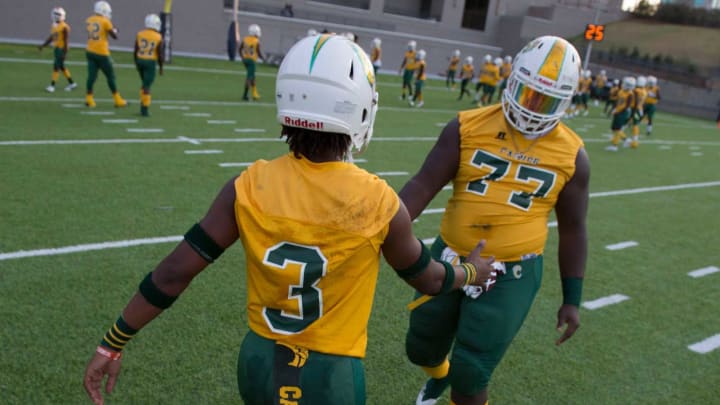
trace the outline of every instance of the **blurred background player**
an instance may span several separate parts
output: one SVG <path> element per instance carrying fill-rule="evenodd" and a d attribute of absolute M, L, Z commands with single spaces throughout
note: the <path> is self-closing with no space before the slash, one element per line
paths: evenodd
<path fill-rule="evenodd" d="M 594 106 L 599 106 L 600 101 L 605 101 L 607 97 L 606 91 L 607 77 L 605 70 L 601 70 L 599 74 L 594 78 L 591 88 L 591 97 L 593 100 Z"/>
<path fill-rule="evenodd" d="M 592 81 L 592 74 L 590 70 L 584 70 L 578 84 L 578 94 L 579 96 L 578 103 L 575 110 L 574 115 L 578 115 L 582 111 L 583 116 L 587 116 L 589 112 L 588 102 L 590 98 L 591 89 Z"/>
<path fill-rule="evenodd" d="M 644 109 L 644 113 L 647 118 L 646 136 L 650 136 L 652 132 L 653 118 L 656 110 L 656 106 L 661 97 L 660 94 L 660 89 L 657 83 L 657 78 L 653 76 L 647 76 L 647 95 L 645 99 Z"/>
<path fill-rule="evenodd" d="M 467 56 L 461 68 L 460 76 L 461 80 L 461 85 L 460 94 L 457 100 L 462 100 L 464 94 L 471 96 L 470 92 L 467 88 L 474 76 L 473 56 Z"/>
<path fill-rule="evenodd" d="M 120 96 L 116 84 L 113 66 L 108 43 L 108 36 L 117 40 L 117 30 L 113 25 L 111 21 L 111 15 L 112 11 L 110 5 L 105 1 L 99 1 L 94 4 L 94 14 L 86 19 L 86 26 L 88 34 L 88 38 L 86 50 L 86 56 L 88 67 L 88 76 L 86 86 L 86 106 L 93 108 L 96 106 L 93 95 L 93 87 L 97 77 L 98 69 L 102 71 L 106 78 L 108 86 L 112 94 L 115 107 L 123 107 L 127 106 L 127 102 Z"/>
<path fill-rule="evenodd" d="M 426 54 L 425 50 L 422 49 L 417 52 L 416 68 L 415 71 L 416 76 L 415 85 L 415 92 L 413 97 L 409 97 L 409 102 L 410 106 L 415 106 L 419 108 L 424 105 L 423 94 L 423 88 L 426 78 Z"/>
<path fill-rule="evenodd" d="M 160 34 L 161 26 L 161 21 L 159 16 L 155 14 L 148 14 L 145 19 L 145 28 L 137 33 L 134 49 L 134 60 L 142 82 L 140 93 L 141 106 L 140 111 L 142 116 L 148 116 L 151 99 L 151 87 L 154 81 L 156 72 L 156 64 L 159 69 L 159 74 L 163 75 L 163 48 L 162 35 Z"/>
<path fill-rule="evenodd" d="M 52 78 L 50 85 L 46 87 L 46 91 L 51 92 L 55 92 L 55 85 L 61 71 L 69 83 L 64 90 L 69 91 L 78 86 L 73 80 L 69 71 L 64 64 L 68 49 L 69 39 L 70 27 L 65 21 L 66 17 L 66 13 L 64 9 L 60 7 L 54 7 L 51 12 L 52 23 L 49 37 L 45 41 L 45 42 L 37 48 L 41 50 L 46 46 L 52 42 L 53 44 L 53 53 L 54 57 Z"/>
<path fill-rule="evenodd" d="M 244 101 L 248 101 L 248 90 L 252 89 L 252 96 L 253 100 L 259 100 L 260 96 L 257 90 L 255 77 L 257 58 L 264 59 L 260 49 L 260 44 L 259 40 L 261 36 L 261 29 L 259 25 L 255 24 L 251 24 L 248 28 L 248 35 L 244 37 L 239 48 L 243 63 L 246 69 L 246 77 L 243 96 L 242 98 Z"/>
<path fill-rule="evenodd" d="M 618 93 L 621 88 L 619 79 L 613 79 L 611 88 L 609 89 L 607 99 L 604 108 L 604 113 L 609 116 L 612 114 L 615 107 L 617 103 L 618 97 Z"/>
<path fill-rule="evenodd" d="M 506 55 L 503 60 L 503 62 L 500 68 L 500 78 L 501 80 L 499 85 L 497 101 L 500 101 L 503 92 L 506 87 L 508 78 L 512 70 L 512 58 L 510 55 Z"/>
<path fill-rule="evenodd" d="M 407 49 L 404 54 L 402 62 L 399 70 L 402 72 L 402 89 L 401 100 L 405 100 L 407 94 L 411 98 L 413 94 L 412 82 L 416 65 L 416 41 L 412 40 L 407 43 Z"/>
<path fill-rule="evenodd" d="M 633 91 L 634 93 L 631 116 L 632 122 L 632 137 L 625 140 L 624 146 L 627 147 L 637 148 L 639 145 L 639 134 L 640 130 L 639 126 L 644 116 L 644 108 L 647 92 L 646 88 L 647 82 L 647 78 L 644 76 L 638 76 L 636 80 L 636 85 Z"/>
<path fill-rule="evenodd" d="M 491 55 L 485 55 L 483 65 L 480 72 L 478 82 L 475 89 L 476 93 L 473 101 L 479 105 L 486 105 L 490 103 L 496 87 L 500 79 L 500 75 L 499 70 L 502 60 L 494 62 Z"/>
<path fill-rule="evenodd" d="M 611 145 L 607 146 L 605 150 L 613 151 L 617 151 L 619 142 L 627 138 L 623 130 L 624 127 L 627 123 L 629 121 L 634 103 L 634 89 L 636 85 L 636 79 L 632 76 L 623 78 L 622 86 L 617 93 L 617 97 L 616 104 L 612 112 L 611 130 L 613 131 L 613 136 L 611 140 Z"/>
<path fill-rule="evenodd" d="M 374 38 L 372 43 L 371 56 L 371 60 L 374 70 L 375 75 L 377 76 L 377 71 L 381 68 L 382 64 L 382 59 L 381 61 L 382 55 L 381 44 L 382 42 L 380 38 Z"/>
<path fill-rule="evenodd" d="M 456 86 L 455 77 L 460 61 L 460 50 L 455 49 L 449 58 L 449 64 L 446 73 L 446 88 L 449 90 L 454 90 Z"/>

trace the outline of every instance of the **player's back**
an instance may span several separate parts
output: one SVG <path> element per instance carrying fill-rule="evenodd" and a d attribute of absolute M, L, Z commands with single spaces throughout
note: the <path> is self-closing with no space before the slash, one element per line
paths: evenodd
<path fill-rule="evenodd" d="M 113 28 L 111 21 L 104 16 L 96 15 L 92 15 L 86 19 L 86 27 L 88 34 L 88 40 L 86 50 L 93 53 L 106 56 L 110 54 L 108 40 L 108 34 Z"/>
<path fill-rule="evenodd" d="M 138 48 L 136 55 L 139 59 L 154 60 L 158 60 L 158 51 L 162 38 L 161 34 L 154 30 L 150 29 L 145 29 L 140 31 L 139 31 L 136 37 Z"/>
<path fill-rule="evenodd" d="M 399 198 L 384 181 L 352 164 L 344 162 L 316 163 L 288 154 L 269 162 L 258 161 L 236 179 L 236 218 L 246 254 L 247 266 L 249 323 L 252 330 L 264 337 L 297 345 L 320 352 L 358 357 L 364 357 L 367 340 L 366 330 L 377 279 L 380 247 L 389 229 L 389 223 L 399 207 Z"/>

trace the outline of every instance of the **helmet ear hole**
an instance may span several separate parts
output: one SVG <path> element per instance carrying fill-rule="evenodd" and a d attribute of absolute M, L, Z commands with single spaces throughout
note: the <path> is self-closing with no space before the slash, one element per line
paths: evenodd
<path fill-rule="evenodd" d="M 354 65 L 351 60 L 350 66 L 349 77 L 352 80 L 354 80 Z"/>
<path fill-rule="evenodd" d="M 367 109 L 363 109 L 362 111 L 362 115 L 361 122 L 366 122 L 367 118 L 368 111 Z"/>

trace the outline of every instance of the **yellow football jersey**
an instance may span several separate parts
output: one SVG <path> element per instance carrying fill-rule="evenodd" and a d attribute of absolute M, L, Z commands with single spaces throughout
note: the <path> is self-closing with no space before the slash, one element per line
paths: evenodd
<path fill-rule="evenodd" d="M 603 88 L 605 85 L 607 81 L 607 77 L 602 75 L 597 75 L 595 81 L 595 87 L 599 88 Z"/>
<path fill-rule="evenodd" d="M 385 181 L 350 163 L 342 162 L 313 163 L 290 153 L 271 161 L 259 160 L 242 173 L 235 182 L 236 197 L 235 210 L 241 240 L 246 253 L 248 298 L 247 307 L 250 328 L 260 336 L 324 353 L 364 358 L 367 342 L 367 327 L 378 274 L 380 249 L 389 229 L 389 223 L 399 209 L 399 197 Z"/>
<path fill-rule="evenodd" d="M 616 114 L 634 106 L 634 92 L 625 90 L 621 88 L 617 93 L 617 99 L 615 108 L 613 112 Z"/>
<path fill-rule="evenodd" d="M 659 93 L 659 86 L 655 85 L 657 86 L 651 86 L 647 87 L 647 95 L 645 99 L 645 104 L 657 104 L 659 97 L 658 99 Z"/>
<path fill-rule="evenodd" d="M 462 69 L 461 78 L 464 79 L 472 79 L 474 75 L 474 68 L 472 64 L 463 64 Z"/>
<path fill-rule="evenodd" d="M 98 15 L 94 15 L 86 18 L 86 27 L 88 34 L 88 40 L 86 50 L 96 54 L 106 56 L 110 55 L 108 40 L 108 34 L 113 28 L 112 22 L 106 17 Z"/>
<path fill-rule="evenodd" d="M 416 67 L 416 52 L 414 51 L 406 51 L 404 55 L 405 61 L 405 69 L 408 70 L 414 70 Z"/>
<path fill-rule="evenodd" d="M 259 38 L 252 36 L 248 35 L 243 38 L 242 43 L 242 59 L 250 59 L 257 62 L 258 56 Z"/>
<path fill-rule="evenodd" d="M 448 203 L 441 224 L 441 237 L 450 247 L 461 255 L 467 255 L 482 238 L 488 241 L 483 251 L 484 256 L 494 256 L 499 261 L 517 261 L 530 254 L 541 254 L 545 247 L 548 231 L 547 221 L 550 211 L 554 208 L 560 192 L 574 174 L 576 155 L 584 143 L 566 124 L 560 123 L 550 133 L 530 141 L 513 128 L 506 120 L 499 104 L 458 113 L 460 132 L 460 162 L 457 173 L 453 181 L 453 194 Z"/>
<path fill-rule="evenodd" d="M 503 64 L 500 68 L 500 75 L 502 79 L 504 79 L 508 78 L 512 71 L 512 64 L 510 63 L 503 63 Z"/>
<path fill-rule="evenodd" d="M 494 86 L 497 85 L 498 81 L 500 80 L 499 67 L 493 63 L 485 63 L 483 66 L 479 76 L 479 83 L 486 84 Z"/>
<path fill-rule="evenodd" d="M 152 60 L 158 60 L 159 55 L 158 50 L 162 42 L 162 38 L 161 34 L 154 30 L 150 29 L 146 29 L 139 31 L 136 37 L 136 41 L 138 48 L 136 55 L 137 59 Z"/>
<path fill-rule="evenodd" d="M 70 31 L 70 26 L 66 22 L 62 21 L 61 22 L 52 24 L 51 29 L 52 43 L 55 48 L 65 48 L 67 44 L 66 29 L 68 36 Z"/>
<path fill-rule="evenodd" d="M 416 66 L 416 71 L 418 72 L 417 79 L 422 81 L 426 80 L 426 70 L 427 70 L 426 66 L 426 62 L 423 60 L 421 61 L 417 61 Z"/>
<path fill-rule="evenodd" d="M 579 81 L 578 92 L 583 93 L 589 93 L 591 84 L 592 84 L 592 78 L 588 77 L 583 77 L 585 78 L 580 78 Z"/>
<path fill-rule="evenodd" d="M 381 48 L 375 47 L 373 47 L 371 51 L 371 62 L 373 62 L 373 63 L 381 59 L 381 52 L 382 54 Z"/>
<path fill-rule="evenodd" d="M 647 93 L 645 88 L 635 88 L 634 91 L 634 97 L 632 105 L 631 103 L 632 108 L 638 108 L 643 106 L 645 102 L 645 100 Z"/>
<path fill-rule="evenodd" d="M 609 100 L 614 101 L 616 101 L 618 98 L 618 94 L 620 90 L 620 87 L 615 86 L 610 89 L 609 98 Z"/>
<path fill-rule="evenodd" d="M 451 57 L 448 68 L 448 70 L 456 71 L 460 61 L 460 57 L 454 56 L 452 57 Z"/>

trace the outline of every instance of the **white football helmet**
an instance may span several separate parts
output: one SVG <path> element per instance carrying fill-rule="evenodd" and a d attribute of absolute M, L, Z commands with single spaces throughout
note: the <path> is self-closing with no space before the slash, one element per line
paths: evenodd
<path fill-rule="evenodd" d="M 622 85 L 622 89 L 628 91 L 633 90 L 636 86 L 636 81 L 635 77 L 624 77 Z"/>
<path fill-rule="evenodd" d="M 472 56 L 467 56 L 465 59 L 465 63 L 468 64 L 472 65 L 474 60 Z"/>
<path fill-rule="evenodd" d="M 613 83 L 615 86 L 619 86 L 620 85 L 620 81 L 619 79 L 615 79 L 614 78 Z"/>
<path fill-rule="evenodd" d="M 409 41 L 407 45 L 407 49 L 410 51 L 415 51 L 416 47 L 416 41 L 412 40 L 410 41 Z"/>
<path fill-rule="evenodd" d="M 503 59 L 499 57 L 498 57 L 494 59 L 494 64 L 499 67 L 500 66 L 503 64 Z"/>
<path fill-rule="evenodd" d="M 457 49 L 453 51 L 452 56 L 455 57 L 459 57 L 461 54 L 460 50 L 458 49 Z"/>
<path fill-rule="evenodd" d="M 504 63 L 509 64 L 512 62 L 512 57 L 510 55 L 506 55 L 504 58 Z"/>
<path fill-rule="evenodd" d="M 54 23 L 58 23 L 64 21 L 66 17 L 66 13 L 64 9 L 60 7 L 55 7 L 54 9 L 53 7 L 51 14 L 51 18 Z"/>
<path fill-rule="evenodd" d="M 279 68 L 276 81 L 277 118 L 282 125 L 311 129 L 323 132 L 341 133 L 351 136 L 351 147 L 361 152 L 366 148 L 372 137 L 374 121 L 378 106 L 378 96 L 373 68 L 369 57 L 358 45 L 344 37 L 335 35 L 322 35 L 302 38 L 288 51 Z"/>
<path fill-rule="evenodd" d="M 419 61 L 425 60 L 426 55 L 426 51 L 422 49 L 420 49 L 417 53 L 417 57 L 416 55 L 417 60 L 421 60 Z"/>
<path fill-rule="evenodd" d="M 105 1 L 97 1 L 94 5 L 94 13 L 105 17 L 111 20 L 111 16 L 112 12 L 111 7 L 109 3 Z"/>
<path fill-rule="evenodd" d="M 307 30 L 307 36 L 314 36 L 318 34 L 317 30 L 311 28 Z"/>
<path fill-rule="evenodd" d="M 531 41 L 519 52 L 514 61 L 506 89 L 502 93 L 502 107 L 507 121 L 527 138 L 536 138 L 547 133 L 555 127 L 565 113 L 577 88 L 581 67 L 580 58 L 575 47 L 563 38 L 552 36 L 542 36 Z"/>
<path fill-rule="evenodd" d="M 601 76 L 606 76 L 606 70 L 601 70 L 600 73 Z"/>
<path fill-rule="evenodd" d="M 250 36 L 261 37 L 261 29 L 259 25 L 255 24 L 252 24 L 248 26 L 248 33 Z"/>
<path fill-rule="evenodd" d="M 646 87 L 647 83 L 647 78 L 644 76 L 638 76 L 637 79 L 636 83 L 637 87 L 643 88 Z"/>
<path fill-rule="evenodd" d="M 484 63 L 492 63 L 492 56 L 488 54 L 487 53 L 484 57 Z"/>
<path fill-rule="evenodd" d="M 647 79 L 647 85 L 650 86 L 648 87 L 657 85 L 657 78 L 654 76 L 648 76 Z"/>
<path fill-rule="evenodd" d="M 159 32 L 161 29 L 161 21 L 160 17 L 156 14 L 148 14 L 145 18 L 145 27 Z"/>
<path fill-rule="evenodd" d="M 584 77 L 587 78 L 591 78 L 592 74 L 591 70 L 585 70 L 584 73 Z"/>
<path fill-rule="evenodd" d="M 373 46 L 376 48 L 380 48 L 382 42 L 380 38 L 374 38 L 373 41 Z"/>

